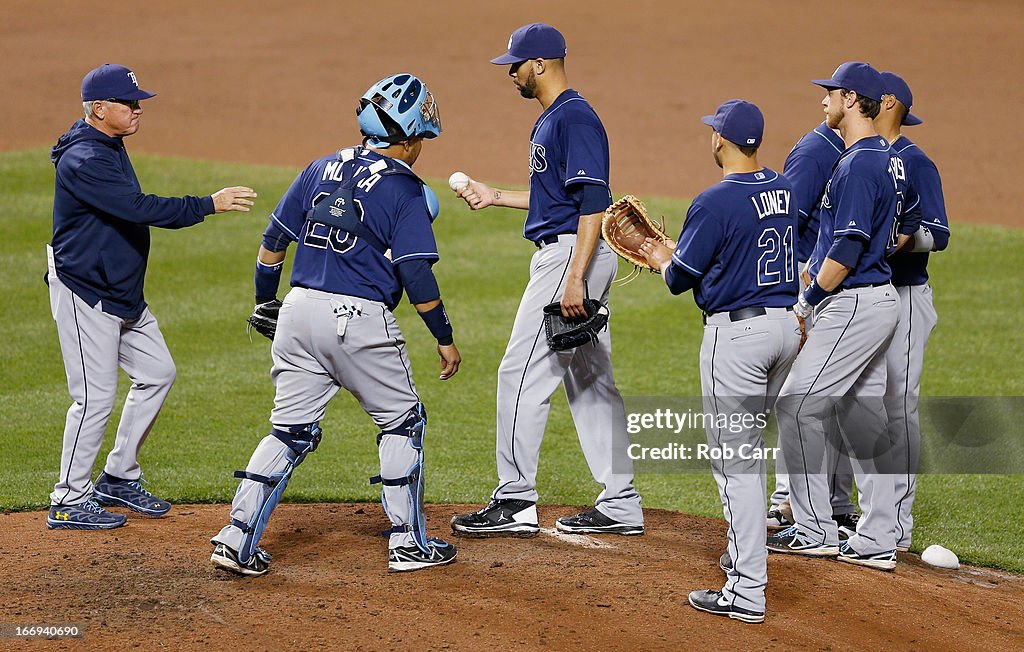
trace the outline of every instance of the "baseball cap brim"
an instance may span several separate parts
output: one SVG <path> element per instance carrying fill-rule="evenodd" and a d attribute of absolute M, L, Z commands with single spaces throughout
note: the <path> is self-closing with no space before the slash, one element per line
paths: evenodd
<path fill-rule="evenodd" d="M 827 89 L 831 89 L 842 88 L 843 86 L 837 83 L 832 78 L 827 80 L 812 80 L 812 83 Z"/>
<path fill-rule="evenodd" d="M 115 99 L 136 100 L 142 100 L 154 97 L 157 94 L 138 88 Z"/>
<path fill-rule="evenodd" d="M 525 59 L 514 55 L 509 52 L 507 52 L 491 60 L 491 64 L 502 65 L 507 65 L 527 60 Z"/>
<path fill-rule="evenodd" d="M 715 116 L 713 115 L 705 115 L 700 119 L 702 123 L 713 128 L 716 126 L 714 122 Z"/>
<path fill-rule="evenodd" d="M 903 119 L 902 124 L 908 126 L 912 126 L 921 124 L 925 121 L 919 117 L 913 114 L 908 112 Z"/>

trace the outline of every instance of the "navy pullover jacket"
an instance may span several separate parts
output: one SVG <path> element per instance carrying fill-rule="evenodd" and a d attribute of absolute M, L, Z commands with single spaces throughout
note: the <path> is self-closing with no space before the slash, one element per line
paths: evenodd
<path fill-rule="evenodd" d="M 58 141 L 51 151 L 51 158 L 56 168 L 52 245 L 57 276 L 73 292 L 92 307 L 102 300 L 101 310 L 128 320 L 136 320 L 146 307 L 143 288 L 150 245 L 149 227 L 182 228 L 202 222 L 206 215 L 215 213 L 212 196 L 169 198 L 143 193 L 121 138 L 108 136 L 79 119 Z"/>

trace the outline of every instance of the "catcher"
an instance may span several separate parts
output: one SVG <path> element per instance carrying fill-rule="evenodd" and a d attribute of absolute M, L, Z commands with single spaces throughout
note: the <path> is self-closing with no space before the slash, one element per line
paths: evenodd
<path fill-rule="evenodd" d="M 271 558 L 258 544 L 294 470 L 318 447 L 322 434 L 319 424 L 330 401 L 341 388 L 354 395 L 380 431 L 376 439 L 382 472 L 369 482 L 382 485 L 382 507 L 392 526 L 388 531 L 388 571 L 413 571 L 451 563 L 458 556 L 454 545 L 427 535 L 424 508 L 424 443 L 428 416 L 415 386 L 403 336 L 392 313 L 404 292 L 436 340 L 443 382 L 457 374 L 461 359 L 431 266 L 440 258 L 431 224 L 439 211 L 436 195 L 412 170 L 427 141 L 441 135 L 441 123 L 435 98 L 419 78 L 403 73 L 382 79 L 367 90 L 356 108 L 363 145 L 345 148 L 312 162 L 297 178 L 273 212 L 260 249 L 255 278 L 257 305 L 249 325 L 272 339 L 272 378 L 276 391 L 270 432 L 256 447 L 245 470 L 234 473 L 241 481 L 225 526 L 212 538 L 214 566 L 240 575 L 257 576 L 268 572 Z M 282 303 L 275 299 L 288 244 L 297 242 L 289 292 Z"/>

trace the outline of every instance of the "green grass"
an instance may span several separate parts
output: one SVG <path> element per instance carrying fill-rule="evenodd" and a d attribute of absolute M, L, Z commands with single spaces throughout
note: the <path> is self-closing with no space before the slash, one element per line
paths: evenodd
<path fill-rule="evenodd" d="M 178 365 L 178 381 L 142 454 L 142 462 L 157 491 L 176 502 L 229 501 L 236 485 L 231 471 L 243 468 L 255 444 L 267 430 L 273 395 L 268 342 L 245 335 L 244 322 L 251 308 L 253 260 L 267 216 L 298 170 L 135 156 L 137 170 L 147 192 L 170 195 L 207 193 L 230 184 L 248 184 L 261 193 L 253 213 L 215 216 L 198 227 L 173 232 L 154 229 L 146 295 Z M 443 384 L 436 379 L 437 361 L 431 337 L 407 304 L 398 310 L 422 396 L 430 412 L 427 499 L 433 502 L 481 502 L 495 483 L 494 442 L 495 374 L 528 273 L 533 247 L 520 238 L 523 213 L 496 209 L 472 214 L 437 181 L 443 214 L 435 225 L 443 257 L 436 269 L 465 363 L 458 377 Z M 43 508 L 57 475 L 64 415 L 69 404 L 61 358 L 42 277 L 45 270 L 44 246 L 50 238 L 53 171 L 44 149 L 0 154 L 0 232 L 2 236 L 0 291 L 5 307 L 0 326 L 0 474 L 0 509 Z M 1018 326 L 1023 282 L 1019 274 L 1024 231 L 956 224 L 952 250 L 936 256 L 932 268 L 940 323 L 928 347 L 924 392 L 930 395 L 1023 395 L 1022 335 Z M 671 297 L 657 278 L 647 274 L 613 293 L 617 385 L 626 396 L 699 396 L 697 356 L 701 335 L 700 315 L 689 296 Z M 916 538 L 918 544 L 941 542 L 969 562 L 1024 571 L 1024 483 L 1021 476 L 931 475 L 920 478 Z M 323 444 L 290 482 L 287 501 L 368 501 L 380 495 L 366 480 L 376 473 L 375 428 L 349 395 L 341 393 L 329 407 Z M 583 460 L 562 392 L 556 393 L 541 458 L 539 485 L 543 502 L 587 505 L 598 491 Z M 645 475 L 636 477 L 646 505 L 722 518 L 711 474 Z M 686 202 L 645 197 L 654 214 L 665 214 L 671 232 L 678 232 Z M 97 467 L 112 444 L 118 404 Z"/>

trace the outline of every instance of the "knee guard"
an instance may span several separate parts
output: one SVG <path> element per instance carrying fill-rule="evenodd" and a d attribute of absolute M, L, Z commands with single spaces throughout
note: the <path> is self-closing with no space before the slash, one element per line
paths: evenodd
<path fill-rule="evenodd" d="M 377 437 L 382 475 L 371 478 L 371 484 L 382 484 L 382 507 L 394 526 L 384 535 L 407 532 L 419 548 L 427 555 L 430 551 L 426 531 L 423 505 L 424 483 L 423 442 L 427 418 L 423 403 L 417 403 L 405 421 L 398 427 L 380 432 Z"/>
<path fill-rule="evenodd" d="M 243 532 L 242 542 L 237 551 L 239 561 L 244 564 L 255 554 L 266 554 L 257 547 L 272 512 L 276 508 L 294 470 L 319 444 L 322 434 L 318 423 L 290 426 L 285 430 L 274 427 L 264 441 L 273 444 L 275 440 L 284 446 L 283 454 L 260 455 L 261 443 L 245 471 L 236 471 L 233 476 L 243 479 L 236 492 L 236 503 L 242 507 L 241 513 L 247 512 L 245 520 L 232 517 L 232 524 Z M 251 493 L 239 502 L 238 497 L 244 491 Z M 246 501 L 255 509 L 246 509 Z"/>

